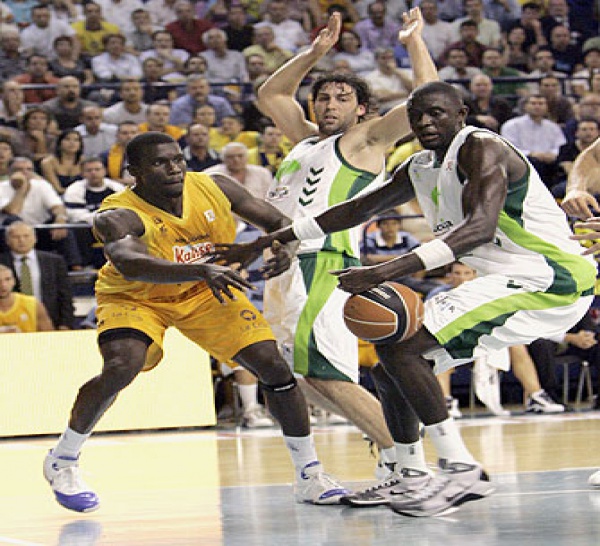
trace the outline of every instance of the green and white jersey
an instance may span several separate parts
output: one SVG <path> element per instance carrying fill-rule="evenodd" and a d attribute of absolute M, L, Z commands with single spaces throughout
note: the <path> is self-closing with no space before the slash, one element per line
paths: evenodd
<path fill-rule="evenodd" d="M 316 216 L 332 206 L 357 196 L 364 190 L 371 191 L 376 185 L 384 182 L 384 163 L 382 159 L 382 169 L 379 174 L 365 171 L 351 166 L 341 155 L 338 144 L 342 134 L 322 139 L 316 136 L 308 138 L 298 143 L 287 156 L 280 166 L 275 176 L 273 185 L 267 195 L 267 200 L 291 219 Z M 349 230 L 328 235 L 319 239 L 301 241 L 299 254 L 311 253 L 323 250 L 342 253 L 359 258 L 359 247 L 362 228 L 358 226 Z"/>
<path fill-rule="evenodd" d="M 500 212 L 494 240 L 478 247 L 468 254 L 459 257 L 460 261 L 475 269 L 481 275 L 500 273 L 511 277 L 531 291 L 544 291 L 557 294 L 584 292 L 594 285 L 596 274 L 595 262 L 591 256 L 581 256 L 582 248 L 579 243 L 570 239 L 571 231 L 565 215 L 558 206 L 533 167 L 522 153 L 515 149 L 528 165 L 528 171 L 522 179 L 510 185 L 503 208 Z M 441 165 L 436 163 L 435 154 L 429 150 L 415 154 L 409 163 L 409 175 L 425 217 L 436 236 L 441 236 L 462 223 L 465 219 L 462 206 L 463 188 L 469 182 L 457 172 L 457 159 L 460 148 L 471 133 L 483 130 L 469 126 L 462 129 L 454 138 Z"/>

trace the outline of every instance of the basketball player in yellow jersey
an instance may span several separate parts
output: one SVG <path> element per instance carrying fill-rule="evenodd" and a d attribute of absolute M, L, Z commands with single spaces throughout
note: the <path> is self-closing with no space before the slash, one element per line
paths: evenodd
<path fill-rule="evenodd" d="M 151 369 L 161 361 L 163 336 L 167 327 L 173 326 L 221 361 L 232 359 L 255 374 L 262 385 L 270 411 L 280 424 L 297 472 L 296 500 L 317 504 L 335 504 L 348 492 L 325 474 L 317 458 L 311 435 L 306 403 L 289 368 L 278 351 L 270 327 L 241 291 L 252 286 L 233 269 L 208 262 L 207 255 L 217 243 L 232 243 L 235 236 L 234 213 L 270 233 L 290 222 L 286 217 L 266 202 L 255 198 L 233 179 L 225 176 L 186 172 L 185 159 L 178 144 L 165 133 L 148 132 L 136 136 L 127 146 L 129 168 L 136 185 L 106 199 L 95 219 L 95 230 L 104 243 L 108 262 L 100 272 L 96 288 L 99 347 L 103 358 L 103 372 L 82 386 L 73 407 L 68 427 L 45 460 L 44 471 L 58 502 L 68 509 L 84 512 L 95 510 L 99 505 L 98 496 L 80 479 L 78 463 L 80 449 L 105 411 L 114 401 L 120 391 L 133 381 L 140 371 Z M 268 279 L 290 267 L 291 255 L 286 247 L 275 245 L 273 258 L 265 263 L 264 274 Z"/>
<path fill-rule="evenodd" d="M 45 331 L 50 331 L 55 329 L 44 305 L 34 297 L 28 295 L 12 292 L 16 283 L 13 271 L 7 266 L 0 264 L 0 333 L 13 333 Z"/>

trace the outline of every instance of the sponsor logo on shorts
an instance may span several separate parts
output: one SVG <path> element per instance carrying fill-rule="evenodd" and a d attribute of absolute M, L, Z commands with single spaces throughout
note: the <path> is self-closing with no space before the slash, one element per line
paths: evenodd
<path fill-rule="evenodd" d="M 251 321 L 256 320 L 257 316 L 256 313 L 251 310 L 247 309 L 240 311 L 240 317 L 245 320 L 247 321 Z"/>

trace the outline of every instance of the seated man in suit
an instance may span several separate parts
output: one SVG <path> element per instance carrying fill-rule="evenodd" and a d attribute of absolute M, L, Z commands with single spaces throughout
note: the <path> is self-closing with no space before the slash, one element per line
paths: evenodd
<path fill-rule="evenodd" d="M 0 263 L 11 268 L 17 283 L 17 291 L 34 296 L 43 303 L 56 329 L 67 330 L 73 328 L 74 314 L 71 288 L 68 280 L 66 263 L 62 257 L 54 253 L 35 250 L 36 238 L 34 229 L 24 222 L 19 221 L 11 224 L 6 230 L 6 242 L 10 250 L 0 254 Z"/>

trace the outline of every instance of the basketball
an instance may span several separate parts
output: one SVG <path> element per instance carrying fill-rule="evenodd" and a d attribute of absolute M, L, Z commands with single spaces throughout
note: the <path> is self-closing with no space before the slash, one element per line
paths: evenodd
<path fill-rule="evenodd" d="M 424 305 L 419 295 L 407 286 L 394 282 L 388 281 L 362 293 L 353 295 L 346 301 L 343 312 L 345 323 L 349 330 L 360 339 L 377 344 L 395 343 L 409 339 L 419 330 L 422 324 L 424 312 Z"/>

